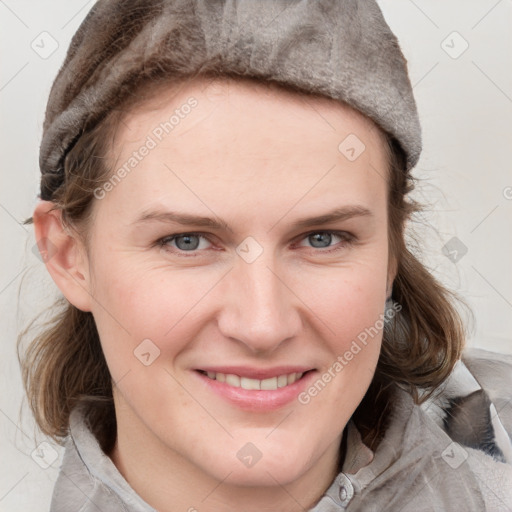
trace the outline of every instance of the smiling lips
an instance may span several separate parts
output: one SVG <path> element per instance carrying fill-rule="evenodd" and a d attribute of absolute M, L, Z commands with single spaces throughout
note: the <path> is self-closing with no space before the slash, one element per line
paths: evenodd
<path fill-rule="evenodd" d="M 266 390 L 270 391 L 285 387 L 292 384 L 303 376 L 305 372 L 294 372 L 280 375 L 264 379 L 251 378 L 230 373 L 226 373 L 210 371 L 202 372 L 202 373 L 207 375 L 210 379 L 227 384 L 229 386 L 237 388 L 241 388 L 247 390 Z"/>
<path fill-rule="evenodd" d="M 297 396 L 314 378 L 317 371 L 311 367 L 299 366 L 282 366 L 269 369 L 256 368 L 245 366 L 227 366 L 219 367 L 205 367 L 194 372 L 201 380 L 208 390 L 228 401 L 232 405 L 239 409 L 252 412 L 263 412 L 275 410 L 294 402 Z"/>
<path fill-rule="evenodd" d="M 236 407 L 247 411 L 262 412 L 278 409 L 294 401 L 299 393 L 312 381 L 317 371 L 311 367 L 288 365 L 265 369 L 246 366 L 213 366 L 196 369 L 194 373 L 202 380 L 208 390 L 222 397 Z"/>

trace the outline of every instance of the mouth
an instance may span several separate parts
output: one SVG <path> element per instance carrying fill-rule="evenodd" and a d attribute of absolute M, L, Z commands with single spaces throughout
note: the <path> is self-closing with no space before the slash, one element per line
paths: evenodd
<path fill-rule="evenodd" d="M 208 378 L 235 388 L 241 388 L 247 390 L 257 390 L 272 391 L 289 386 L 301 379 L 308 373 L 315 370 L 310 370 L 303 372 L 298 372 L 284 373 L 276 376 L 263 379 L 251 378 L 231 373 L 226 373 L 202 370 L 196 370 L 200 373 Z"/>
<path fill-rule="evenodd" d="M 294 403 L 298 394 L 304 390 L 312 381 L 318 372 L 314 369 L 309 369 L 302 367 L 285 367 L 268 370 L 226 367 L 220 368 L 197 369 L 193 372 L 204 386 L 206 392 L 219 396 L 233 406 L 239 409 L 252 412 L 263 412 L 276 410 Z"/>

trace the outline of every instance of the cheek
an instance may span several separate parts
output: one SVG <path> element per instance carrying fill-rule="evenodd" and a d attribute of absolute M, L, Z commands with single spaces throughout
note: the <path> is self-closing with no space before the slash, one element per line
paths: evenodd
<path fill-rule="evenodd" d="M 109 371 L 125 402 L 135 410 L 151 419 L 150 423 L 154 426 L 161 422 L 163 431 L 172 423 L 168 417 L 157 412 L 170 407 L 170 397 L 172 397 L 172 409 L 186 414 L 191 406 L 190 398 L 173 376 L 173 366 L 179 353 L 194 341 L 199 323 L 195 316 L 194 305 L 200 302 L 205 293 L 213 284 L 190 286 L 192 281 L 185 274 L 158 272 L 118 272 L 112 268 L 107 279 L 97 290 L 101 306 L 97 307 L 94 316 Z M 158 413 L 152 416 L 151 412 Z"/>
<path fill-rule="evenodd" d="M 190 343 L 200 327 L 201 321 L 198 316 L 203 311 L 202 318 L 204 322 L 204 298 L 219 279 L 215 272 L 195 272 L 188 270 L 148 269 L 142 264 L 121 263 L 117 265 L 104 265 L 96 269 L 95 297 L 96 301 L 93 313 L 107 361 L 114 380 L 122 376 L 129 370 L 138 372 L 145 363 L 155 360 L 155 367 L 165 364 L 172 365 L 174 357 Z M 149 352 L 149 356 L 140 357 Z"/>
<path fill-rule="evenodd" d="M 367 262 L 345 268 L 333 269 L 323 269 L 315 273 L 311 273 L 306 281 L 309 285 L 305 285 L 304 274 L 299 275 L 294 285 L 296 290 L 300 290 L 299 295 L 308 306 L 311 322 L 320 329 L 319 335 L 329 343 L 331 352 L 340 353 L 348 349 L 352 340 L 375 325 L 380 326 L 386 298 L 386 276 L 387 270 L 384 264 Z"/>
<path fill-rule="evenodd" d="M 384 320 L 384 312 L 386 296 L 386 266 L 377 262 L 367 263 L 342 269 L 328 276 L 312 278 L 307 302 L 312 304 L 312 313 L 317 319 L 314 324 L 321 330 L 318 335 L 324 343 L 322 362 L 317 381 L 306 392 L 301 403 L 306 404 L 312 401 L 311 406 L 319 416 L 341 415 L 333 422 L 342 426 L 347 419 L 346 412 L 353 411 L 364 395 L 373 377 L 380 353 Z M 339 404 L 338 413 L 329 410 L 333 403 Z M 321 393 L 322 399 L 315 399 Z"/>

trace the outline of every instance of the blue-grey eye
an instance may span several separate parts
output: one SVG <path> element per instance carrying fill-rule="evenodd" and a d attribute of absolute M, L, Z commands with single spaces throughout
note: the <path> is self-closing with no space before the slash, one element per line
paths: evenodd
<path fill-rule="evenodd" d="M 188 235 L 178 235 L 173 238 L 175 242 L 178 249 L 186 251 L 189 250 L 196 250 L 200 243 L 200 235 L 186 234 Z"/>
<path fill-rule="evenodd" d="M 313 247 L 318 248 L 329 247 L 332 241 L 332 234 L 328 232 L 318 232 L 308 236 L 308 240 L 311 242 Z"/>

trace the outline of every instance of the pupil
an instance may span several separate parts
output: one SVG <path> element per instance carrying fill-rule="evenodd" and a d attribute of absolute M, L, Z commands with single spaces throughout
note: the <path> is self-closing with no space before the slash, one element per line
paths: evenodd
<path fill-rule="evenodd" d="M 315 247 L 328 247 L 331 240 L 331 235 L 328 233 L 317 233 L 311 236 L 313 243 L 312 245 Z M 314 244 L 319 241 L 322 242 L 322 237 L 328 237 L 323 241 L 326 242 L 324 245 L 320 245 L 318 246 Z"/>
<path fill-rule="evenodd" d="M 180 249 L 184 250 L 197 249 L 198 245 L 198 237 L 194 235 L 182 235 L 184 236 L 177 237 L 176 240 L 176 244 Z M 185 242 L 181 247 L 180 245 L 180 241 L 182 241 L 185 240 Z M 196 243 L 191 243 L 191 239 L 196 239 Z"/>

